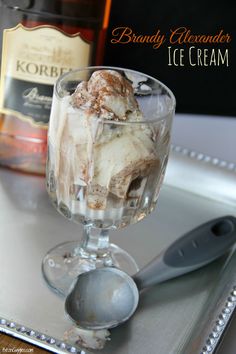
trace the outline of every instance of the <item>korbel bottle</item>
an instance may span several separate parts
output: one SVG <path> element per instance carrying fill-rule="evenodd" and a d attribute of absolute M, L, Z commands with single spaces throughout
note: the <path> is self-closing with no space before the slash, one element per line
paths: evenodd
<path fill-rule="evenodd" d="M 111 0 L 0 0 L 0 32 L 1 41 L 0 45 L 2 50 L 1 59 L 0 106 L 0 164 L 25 171 L 36 173 L 44 173 L 47 147 L 47 127 L 50 113 L 53 85 L 58 76 L 65 72 L 81 67 L 92 65 L 101 65 L 102 61 L 105 37 L 109 16 Z"/>

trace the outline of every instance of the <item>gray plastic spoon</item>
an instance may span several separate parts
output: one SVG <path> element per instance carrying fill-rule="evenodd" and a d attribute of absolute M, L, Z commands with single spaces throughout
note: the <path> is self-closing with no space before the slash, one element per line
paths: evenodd
<path fill-rule="evenodd" d="M 132 316 L 138 306 L 139 296 L 139 291 L 150 286 L 187 273 L 197 269 L 211 262 L 225 253 L 236 241 L 236 218 L 232 216 L 224 216 L 210 221 L 194 229 L 178 239 L 147 265 L 132 277 L 117 268 L 109 267 L 99 268 L 79 275 L 72 291 L 68 296 L 65 303 L 65 309 L 70 318 L 77 323 L 78 326 L 85 329 L 102 329 L 113 328 L 126 321 Z"/>

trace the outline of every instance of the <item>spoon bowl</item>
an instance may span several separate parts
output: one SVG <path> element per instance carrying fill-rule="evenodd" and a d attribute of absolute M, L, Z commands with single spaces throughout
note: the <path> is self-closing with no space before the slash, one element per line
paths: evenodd
<path fill-rule="evenodd" d="M 138 289 L 133 279 L 124 272 L 116 268 L 107 267 L 94 270 L 84 273 L 79 276 L 76 284 L 73 290 L 67 298 L 65 305 L 66 312 L 69 314 L 73 313 L 73 321 L 83 328 L 95 330 L 114 327 L 121 323 L 125 322 L 135 311 L 138 305 L 139 295 Z M 76 302 L 72 300 L 76 298 Z"/>

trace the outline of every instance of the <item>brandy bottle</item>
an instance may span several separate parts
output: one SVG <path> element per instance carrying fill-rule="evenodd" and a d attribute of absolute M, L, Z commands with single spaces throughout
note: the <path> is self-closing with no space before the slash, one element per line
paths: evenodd
<path fill-rule="evenodd" d="M 47 148 L 47 129 L 50 113 L 53 89 L 53 85 L 58 77 L 65 72 L 81 67 L 102 64 L 104 44 L 110 9 L 111 0 L 52 0 L 48 1 L 36 0 L 0 0 L 0 35 L 1 39 L 0 46 L 2 50 L 1 56 L 0 107 L 0 164 L 6 166 L 28 172 L 44 174 Z"/>

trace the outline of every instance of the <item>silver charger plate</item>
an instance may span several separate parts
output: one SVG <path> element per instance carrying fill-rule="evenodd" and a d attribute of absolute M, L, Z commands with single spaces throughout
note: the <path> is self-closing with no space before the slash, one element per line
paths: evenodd
<path fill-rule="evenodd" d="M 44 178 L 22 174 L 8 170 L 0 169 L 0 267 L 1 271 L 0 282 L 0 331 L 4 332 L 57 353 L 90 353 L 94 351 L 80 347 L 67 335 L 74 326 L 64 313 L 64 300 L 55 294 L 47 286 L 41 274 L 41 263 L 44 256 L 49 249 L 64 241 L 80 239 L 82 231 L 81 226 L 68 221 L 59 215 L 51 205 L 45 189 Z M 129 322 L 111 331 L 111 339 L 100 353 L 133 354 L 180 354 L 211 353 L 215 352 L 234 311 L 236 303 L 236 254 L 231 252 L 212 264 L 192 273 L 156 286 L 142 293 L 138 310 Z M 192 228 L 212 218 L 225 215 L 235 215 L 236 195 L 236 165 L 179 147 L 173 147 L 165 179 L 156 210 L 142 222 L 111 234 L 111 241 L 126 249 L 136 260 L 141 267 L 173 241 Z"/>

